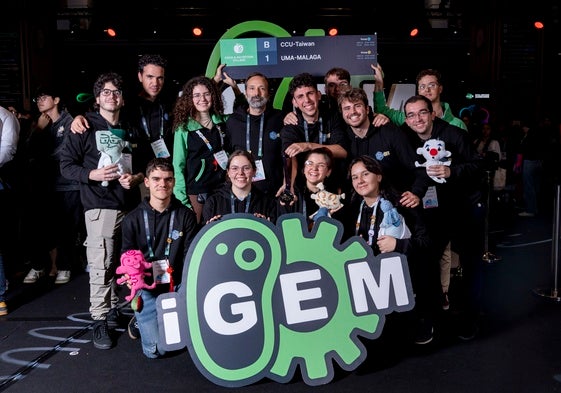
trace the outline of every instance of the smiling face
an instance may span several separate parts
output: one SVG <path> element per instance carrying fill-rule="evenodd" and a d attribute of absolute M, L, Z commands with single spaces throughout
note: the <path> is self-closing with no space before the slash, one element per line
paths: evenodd
<path fill-rule="evenodd" d="M 353 187 L 357 194 L 363 197 L 365 200 L 374 199 L 378 197 L 380 190 L 380 184 L 382 180 L 382 175 L 373 173 L 367 169 L 363 162 L 359 161 L 352 166 L 350 173 Z"/>
<path fill-rule="evenodd" d="M 302 113 L 304 117 L 307 121 L 313 121 L 317 120 L 317 116 L 319 113 L 319 103 L 321 98 L 321 94 L 318 90 L 311 86 L 302 86 L 295 89 L 292 101 L 294 106 L 296 106 Z"/>
<path fill-rule="evenodd" d="M 345 122 L 350 126 L 356 128 L 368 128 L 369 124 L 369 119 L 368 117 L 369 109 L 363 102 L 358 100 L 353 102 L 346 98 L 341 101 L 340 107 L 342 116 Z"/>
<path fill-rule="evenodd" d="M 173 172 L 160 169 L 156 168 L 144 179 L 144 183 L 146 187 L 150 193 L 150 199 L 154 198 L 155 200 L 165 201 L 170 199 L 173 191 L 173 188 L 175 184 L 175 180 Z"/>
<path fill-rule="evenodd" d="M 236 189 L 247 191 L 251 189 L 251 185 L 256 172 L 252 165 L 251 161 L 246 157 L 242 155 L 238 155 L 231 158 L 227 173 L 229 179 L 232 184 L 232 188 L 238 188 Z"/>
<path fill-rule="evenodd" d="M 305 163 L 303 171 L 308 185 L 315 186 L 324 181 L 331 173 L 330 166 L 327 159 L 323 154 L 315 153 L 311 153 Z"/>
<path fill-rule="evenodd" d="M 212 106 L 212 94 L 206 86 L 199 84 L 194 87 L 192 96 L 194 105 L 197 111 L 202 112 L 208 112 Z"/>

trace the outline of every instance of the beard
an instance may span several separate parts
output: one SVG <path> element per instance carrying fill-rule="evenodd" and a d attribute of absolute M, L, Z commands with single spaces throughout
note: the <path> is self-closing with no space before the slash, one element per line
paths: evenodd
<path fill-rule="evenodd" d="M 264 107 L 267 105 L 268 99 L 267 97 L 259 96 L 254 96 L 249 98 L 248 102 L 250 107 L 254 109 L 259 109 Z"/>

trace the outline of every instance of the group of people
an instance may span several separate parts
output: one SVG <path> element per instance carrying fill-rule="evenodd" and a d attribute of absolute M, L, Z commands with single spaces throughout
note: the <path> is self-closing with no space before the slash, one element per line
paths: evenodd
<path fill-rule="evenodd" d="M 302 213 L 311 229 L 318 206 L 312 195 L 322 190 L 348 195 L 343 207 L 328 211 L 329 216 L 342 222 L 346 238 L 358 235 L 377 254 L 396 251 L 407 255 L 415 297 L 416 344 L 426 344 L 433 340 L 434 322 L 448 300 L 441 284 L 441 264 L 456 252 L 464 271 L 463 287 L 456 301 L 460 316 L 458 337 L 472 339 L 477 329 L 480 263 L 483 244 L 480 228 L 484 207 L 480 198 L 482 163 L 461 121 L 452 115 L 449 105 L 439 100 L 442 89 L 439 72 L 426 69 L 418 74 L 417 93 L 406 101 L 402 112 L 387 108 L 383 91 L 383 74 L 379 66 L 373 66 L 375 83 L 375 108 L 371 108 L 365 90 L 351 86 L 350 73 L 339 67 L 326 72 L 326 95 L 321 94 L 315 78 L 309 73 L 296 74 L 290 82 L 289 95 L 293 109 L 286 112 L 271 106 L 269 80 L 262 72 L 247 75 L 243 94 L 221 64 L 214 77 L 196 76 L 187 81 L 173 104 L 160 99 L 165 79 L 166 60 L 157 54 L 140 56 L 137 75 L 142 88 L 138 95 L 125 99 L 124 78 L 113 72 L 101 74 L 93 85 L 94 110 L 73 118 L 66 112 L 42 110 L 45 104 L 55 108 L 61 98 L 51 90 L 42 90 L 36 98 L 41 115 L 30 140 L 39 152 L 55 163 L 52 177 L 43 179 L 40 186 L 52 192 L 52 208 L 40 207 L 50 227 L 40 249 L 49 256 L 48 265 L 33 266 L 28 283 L 38 279 L 46 270 L 61 283 L 70 280 L 69 256 L 83 225 L 90 290 L 90 311 L 93 322 L 93 346 L 106 350 L 114 345 L 113 329 L 123 324 L 115 275 L 121 255 L 129 250 L 141 250 L 147 260 L 171 273 L 170 280 L 139 292 L 142 300 L 128 323 L 129 336 L 141 340 L 143 353 L 150 359 L 166 355 L 159 347 L 155 297 L 180 286 L 183 264 L 190 243 L 200 228 L 232 213 L 248 213 L 273 222 L 284 213 Z M 430 138 L 444 141 L 453 161 L 423 168 L 414 164 L 423 157 L 417 153 Z M 233 114 L 225 114 L 221 89 L 231 86 L 236 93 Z M 46 129 L 48 143 L 35 138 Z M 0 283 L 0 315 L 4 305 Z"/>

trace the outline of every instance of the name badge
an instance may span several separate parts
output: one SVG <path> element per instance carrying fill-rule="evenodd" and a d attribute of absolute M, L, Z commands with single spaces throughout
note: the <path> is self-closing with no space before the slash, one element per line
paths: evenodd
<path fill-rule="evenodd" d="M 157 284 L 169 284 L 171 280 L 171 276 L 168 270 L 169 266 L 169 262 L 166 258 L 162 260 L 152 261 L 152 267 L 154 282 Z"/>

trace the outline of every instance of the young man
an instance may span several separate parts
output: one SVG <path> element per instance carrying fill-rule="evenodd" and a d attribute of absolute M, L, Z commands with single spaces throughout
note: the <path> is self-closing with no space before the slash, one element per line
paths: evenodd
<path fill-rule="evenodd" d="M 481 257 L 483 253 L 483 227 L 484 207 L 481 201 L 481 180 L 483 176 L 483 161 L 478 156 L 466 132 L 438 117 L 432 106 L 432 102 L 426 96 L 416 95 L 408 99 L 404 105 L 405 119 L 406 123 L 403 127 L 408 137 L 410 144 L 415 150 L 430 139 L 437 139 L 444 142 L 446 150 L 451 152 L 451 165 L 433 165 L 426 168 L 428 176 L 446 179 L 444 183 L 433 182 L 434 192 L 431 203 L 425 206 L 424 212 L 435 247 L 436 255 L 442 255 L 449 242 L 458 253 L 463 271 L 462 282 L 458 298 L 459 318 L 456 332 L 459 338 L 466 340 L 473 338 L 477 330 L 477 320 L 480 309 L 479 276 L 481 272 Z"/>
<path fill-rule="evenodd" d="M 128 210 L 135 206 L 140 197 L 137 186 L 143 181 L 144 176 L 142 172 L 132 172 L 134 152 L 129 141 L 137 138 L 127 125 L 121 122 L 120 111 L 124 104 L 122 77 L 115 73 L 104 73 L 97 78 L 93 89 L 97 111 L 85 114 L 90 128 L 82 134 L 70 134 L 61 152 L 61 171 L 63 176 L 80 182 L 81 201 L 84 207 L 87 237 L 85 241 L 90 279 L 90 314 L 95 323 L 93 329 L 93 345 L 99 349 L 110 349 L 114 344 L 108 328 L 118 328 L 121 317 L 117 305 L 119 297 L 116 291 L 115 271 L 119 258 L 121 246 L 121 235 L 120 228 L 122 220 Z"/>
<path fill-rule="evenodd" d="M 72 269 L 78 270 L 76 244 L 83 227 L 83 208 L 80 200 L 79 181 L 64 178 L 60 172 L 60 157 L 63 142 L 69 136 L 72 117 L 63 107 L 62 98 L 59 92 L 51 87 L 39 87 L 34 98 L 40 114 L 27 142 L 29 161 L 29 172 L 32 194 L 42 193 L 43 197 L 38 203 L 33 203 L 29 213 L 30 228 L 39 229 L 46 234 L 31 252 L 32 268 L 22 282 L 28 284 L 34 283 L 47 272 L 58 284 L 67 283 L 70 279 Z M 43 226 L 43 231 L 37 225 Z"/>
<path fill-rule="evenodd" d="M 150 194 L 122 220 L 122 253 L 132 250 L 139 250 L 143 253 L 146 260 L 152 263 L 153 267 L 152 276 L 147 276 L 145 280 L 147 284 L 153 283 L 154 277 L 163 277 L 156 280 L 156 286 L 153 290 L 142 289 L 139 296 L 142 300 L 142 308 L 134 311 L 135 316 L 129 323 L 128 331 L 131 338 L 136 339 L 140 334 L 143 354 L 149 358 L 156 358 L 165 354 L 164 350 L 158 349 L 158 325 L 156 303 L 157 296 L 166 292 L 173 291 L 181 282 L 184 260 L 191 241 L 195 235 L 198 227 L 195 213 L 190 209 L 182 204 L 173 194 L 173 188 L 175 184 L 174 169 L 169 159 L 161 158 L 154 158 L 148 163 L 144 184 Z"/>
<path fill-rule="evenodd" d="M 320 105 L 321 95 L 313 76 L 307 72 L 295 76 L 289 84 L 289 93 L 292 98 L 292 103 L 295 107 L 298 121 L 296 125 L 290 124 L 285 124 L 281 131 L 282 149 L 287 158 L 292 160 L 292 187 L 298 174 L 299 181 L 303 181 L 301 171 L 304 166 L 303 153 L 321 147 L 325 147 L 331 151 L 335 159 L 333 170 L 333 179 L 328 179 L 337 185 L 344 175 L 342 163 L 347 156 L 347 152 L 343 146 L 345 138 L 344 129 L 340 115 L 334 111 L 330 111 L 325 107 Z"/>

